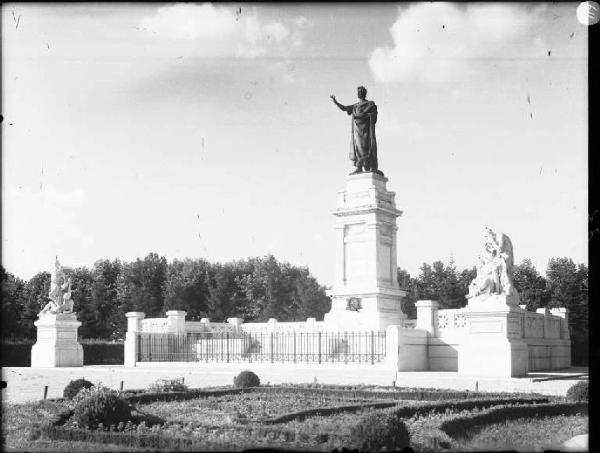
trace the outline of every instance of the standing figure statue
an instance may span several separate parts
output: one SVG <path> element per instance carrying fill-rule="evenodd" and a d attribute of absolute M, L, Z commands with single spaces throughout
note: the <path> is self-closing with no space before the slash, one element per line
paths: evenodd
<path fill-rule="evenodd" d="M 484 294 L 498 294 L 511 296 L 519 300 L 518 294 L 513 284 L 514 261 L 512 244 L 508 236 L 500 232 L 496 233 L 486 226 L 484 233 L 483 249 L 478 258 L 477 272 L 477 276 L 470 284 L 467 298 L 471 298 Z"/>
<path fill-rule="evenodd" d="M 51 277 L 51 286 L 49 294 L 50 301 L 43 307 L 39 314 L 40 315 L 47 313 L 55 314 L 62 313 L 73 313 L 73 301 L 71 298 L 71 277 L 67 278 L 63 268 L 56 257 L 54 272 Z"/>
<path fill-rule="evenodd" d="M 377 150 L 377 146 L 375 132 L 375 126 L 377 119 L 377 107 L 375 103 L 366 99 L 367 91 L 365 87 L 359 86 L 356 91 L 360 101 L 352 105 L 345 106 L 339 103 L 334 95 L 330 96 L 337 107 L 348 114 L 352 116 L 352 128 L 350 150 L 349 157 L 353 162 L 356 168 L 351 174 L 357 174 L 365 171 L 370 172 L 374 172 L 383 176 L 383 172 L 378 169 Z"/>

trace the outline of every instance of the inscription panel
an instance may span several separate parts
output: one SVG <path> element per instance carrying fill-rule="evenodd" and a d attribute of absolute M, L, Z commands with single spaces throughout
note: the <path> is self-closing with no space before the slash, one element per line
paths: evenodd
<path fill-rule="evenodd" d="M 502 333 L 502 321 L 470 321 L 470 333 Z"/>
<path fill-rule="evenodd" d="M 344 275 L 346 282 L 359 280 L 366 276 L 366 267 L 365 252 L 366 244 L 363 242 L 353 242 L 344 244 Z"/>

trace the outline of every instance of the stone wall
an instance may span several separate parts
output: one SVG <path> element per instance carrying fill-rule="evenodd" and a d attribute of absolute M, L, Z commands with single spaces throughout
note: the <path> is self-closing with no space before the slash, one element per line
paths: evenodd
<path fill-rule="evenodd" d="M 464 354 L 470 354 L 473 347 L 483 350 L 495 341 L 499 343 L 521 343 L 526 349 L 527 372 L 568 368 L 571 364 L 567 309 L 559 308 L 550 310 L 540 309 L 536 312 L 525 311 L 524 306 L 511 308 L 486 317 L 486 312 L 478 313 L 473 309 L 452 309 L 440 310 L 437 301 L 417 301 L 417 328 L 426 331 L 428 335 L 427 357 L 430 371 L 459 371 L 459 357 L 462 349 Z M 476 313 L 477 323 L 472 325 L 467 321 L 474 317 Z M 492 332 L 491 325 L 497 325 L 499 329 Z M 489 333 L 484 332 L 486 328 L 490 329 Z M 491 357 L 499 361 L 500 357 Z M 511 357 L 510 351 L 506 357 Z"/>

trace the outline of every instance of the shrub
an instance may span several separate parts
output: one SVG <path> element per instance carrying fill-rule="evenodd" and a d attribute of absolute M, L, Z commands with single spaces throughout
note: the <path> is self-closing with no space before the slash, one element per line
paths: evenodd
<path fill-rule="evenodd" d="M 380 451 L 384 449 L 394 451 L 401 450 L 407 447 L 410 441 L 410 435 L 403 421 L 392 413 L 369 413 L 361 418 L 353 430 L 351 436 L 351 442 L 354 448 L 358 448 L 361 451 Z"/>
<path fill-rule="evenodd" d="M 63 392 L 63 397 L 67 399 L 72 399 L 78 394 L 80 390 L 84 389 L 88 389 L 93 386 L 93 383 L 82 378 L 82 379 L 73 380 L 69 382 L 69 383 L 65 388 Z"/>
<path fill-rule="evenodd" d="M 170 379 L 159 379 L 154 383 L 150 385 L 149 389 L 153 392 L 159 393 L 168 392 L 183 392 L 188 391 L 188 386 L 184 385 L 182 380 L 176 379 L 168 380 Z"/>
<path fill-rule="evenodd" d="M 260 382 L 259 378 L 256 374 L 251 371 L 245 370 L 247 371 L 242 371 L 239 375 L 234 378 L 234 386 L 242 388 L 252 387 L 256 387 L 260 386 Z"/>
<path fill-rule="evenodd" d="M 107 426 L 121 422 L 127 422 L 131 417 L 131 409 L 127 401 L 120 396 L 119 392 L 103 387 L 99 386 L 94 390 L 89 389 L 82 392 L 81 400 L 75 405 L 72 420 L 80 426 L 92 429 L 97 428 L 99 424 Z"/>
<path fill-rule="evenodd" d="M 575 402 L 585 401 L 587 402 L 589 398 L 588 393 L 588 381 L 580 381 L 569 388 L 567 392 L 566 397 L 569 401 L 577 401 Z"/>

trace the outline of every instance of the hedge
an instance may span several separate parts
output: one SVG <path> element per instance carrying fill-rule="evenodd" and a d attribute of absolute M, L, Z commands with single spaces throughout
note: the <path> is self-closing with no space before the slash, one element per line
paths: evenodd
<path fill-rule="evenodd" d="M 484 426 L 520 418 L 537 418 L 564 415 L 574 415 L 580 413 L 588 414 L 588 402 L 583 403 L 553 403 L 519 406 L 505 405 L 498 407 L 493 407 L 477 413 L 468 415 L 459 415 L 440 424 L 439 428 L 453 438 L 469 436 L 469 432 L 475 431 Z"/>
<path fill-rule="evenodd" d="M 239 451 L 239 446 L 232 442 L 223 442 L 207 441 L 201 438 L 188 437 L 184 436 L 169 436 L 162 434 L 143 434 L 131 432 L 99 431 L 94 431 L 77 428 L 69 428 L 61 426 L 55 426 L 51 424 L 46 424 L 41 428 L 41 432 L 53 440 L 69 441 L 70 442 L 77 441 L 108 444 L 115 444 L 130 447 L 144 448 L 154 450 L 161 450 L 171 451 L 180 450 L 203 451 Z"/>
<path fill-rule="evenodd" d="M 124 365 L 124 343 L 100 342 L 86 343 L 86 339 L 81 341 L 84 354 L 84 365 Z M 31 349 L 34 342 L 0 343 L 0 350 L 1 366 L 5 367 L 9 366 L 14 367 L 27 367 L 31 366 Z"/>
<path fill-rule="evenodd" d="M 461 400 L 452 400 L 415 406 L 401 407 L 391 411 L 400 418 L 409 418 L 418 414 L 423 414 L 431 412 L 443 412 L 448 409 L 459 410 L 472 409 L 476 407 L 480 408 L 498 405 L 509 404 L 522 404 L 545 403 L 549 401 L 548 398 L 487 398 L 485 399 Z M 303 419 L 312 416 L 323 416 L 356 411 L 366 408 L 378 409 L 389 408 L 394 406 L 398 406 L 398 402 L 384 402 L 376 403 L 360 404 L 311 409 L 285 414 L 281 416 L 261 421 L 266 424 L 273 424 L 282 423 L 297 419 Z"/>

